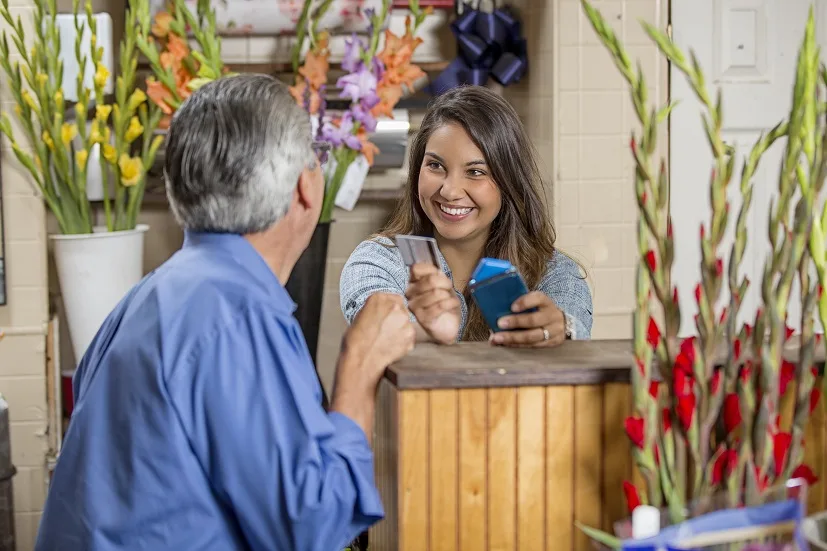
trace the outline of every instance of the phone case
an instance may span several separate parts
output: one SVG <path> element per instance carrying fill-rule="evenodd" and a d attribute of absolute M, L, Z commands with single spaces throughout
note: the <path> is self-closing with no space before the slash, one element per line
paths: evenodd
<path fill-rule="evenodd" d="M 489 327 L 495 332 L 504 331 L 497 326 L 498 320 L 502 317 L 512 314 L 511 305 L 520 297 L 528 293 L 527 287 L 519 272 L 513 270 L 476 283 L 469 287 L 473 299 L 478 306 Z M 535 308 L 528 311 L 535 311 Z"/>

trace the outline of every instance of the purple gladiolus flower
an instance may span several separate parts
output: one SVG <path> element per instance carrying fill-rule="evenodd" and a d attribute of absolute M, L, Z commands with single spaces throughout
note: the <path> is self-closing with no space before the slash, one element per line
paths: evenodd
<path fill-rule="evenodd" d="M 368 19 L 369 24 L 368 26 L 367 33 L 368 37 L 373 35 L 373 20 L 375 16 L 375 8 L 368 8 L 363 11 L 365 15 Z"/>
<path fill-rule="evenodd" d="M 345 52 L 341 64 L 342 68 L 346 71 L 350 73 L 356 72 L 361 61 L 361 57 L 362 53 L 365 48 L 365 44 L 354 33 L 350 40 L 345 40 Z"/>
<path fill-rule="evenodd" d="M 357 71 L 339 78 L 336 85 L 342 89 L 340 97 L 349 97 L 353 103 L 358 102 L 361 98 L 376 95 L 377 79 L 373 72 L 365 68 L 361 63 Z"/>
<path fill-rule="evenodd" d="M 354 121 L 351 113 L 347 112 L 343 117 L 338 127 L 329 122 L 325 123 L 322 132 L 322 139 L 331 143 L 333 147 L 338 147 L 342 145 L 354 150 L 360 151 L 362 147 L 361 143 L 357 137 L 353 134 L 353 127 Z"/>
<path fill-rule="evenodd" d="M 367 132 L 374 132 L 377 126 L 377 122 L 374 116 L 370 112 L 370 107 L 361 103 L 353 105 L 350 111 L 353 120 L 358 121 Z"/>

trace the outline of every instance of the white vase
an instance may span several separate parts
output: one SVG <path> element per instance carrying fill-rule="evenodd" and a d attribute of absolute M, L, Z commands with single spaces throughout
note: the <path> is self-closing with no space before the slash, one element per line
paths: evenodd
<path fill-rule="evenodd" d="M 143 276 L 144 233 L 150 228 L 146 225 L 139 225 L 133 230 L 108 232 L 103 228 L 96 227 L 93 234 L 69 235 L 51 235 L 63 302 L 76 361 L 80 360 L 105 319 L 118 303 Z"/>

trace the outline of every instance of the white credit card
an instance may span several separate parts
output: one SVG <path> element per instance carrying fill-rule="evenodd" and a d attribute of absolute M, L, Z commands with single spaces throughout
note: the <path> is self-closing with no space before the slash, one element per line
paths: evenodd
<path fill-rule="evenodd" d="M 440 266 L 438 247 L 434 238 L 429 237 L 406 235 L 396 235 L 395 240 L 396 244 L 399 249 L 406 266 L 411 266 L 415 264 L 430 264 L 439 268 Z"/>

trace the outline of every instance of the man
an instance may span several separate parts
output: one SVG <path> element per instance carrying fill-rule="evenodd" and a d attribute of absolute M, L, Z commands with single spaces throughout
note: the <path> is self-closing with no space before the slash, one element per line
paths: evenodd
<path fill-rule="evenodd" d="M 76 404 L 44 510 L 36 547 L 37 551 L 274 551 L 305 550 L 338 551 L 384 514 L 373 479 L 373 458 L 370 446 L 377 384 L 385 367 L 409 352 L 415 333 L 401 298 L 378 296 L 346 333 L 338 363 L 330 414 L 321 409 L 321 388 L 283 283 L 311 238 L 322 204 L 324 185 L 320 167 L 322 146 L 312 143 L 309 116 L 297 106 L 283 83 L 263 75 L 242 75 L 211 82 L 194 93 L 175 114 L 166 143 L 165 176 L 170 205 L 186 236 L 183 248 L 130 292 L 106 320 L 80 364 L 74 380 Z"/>

